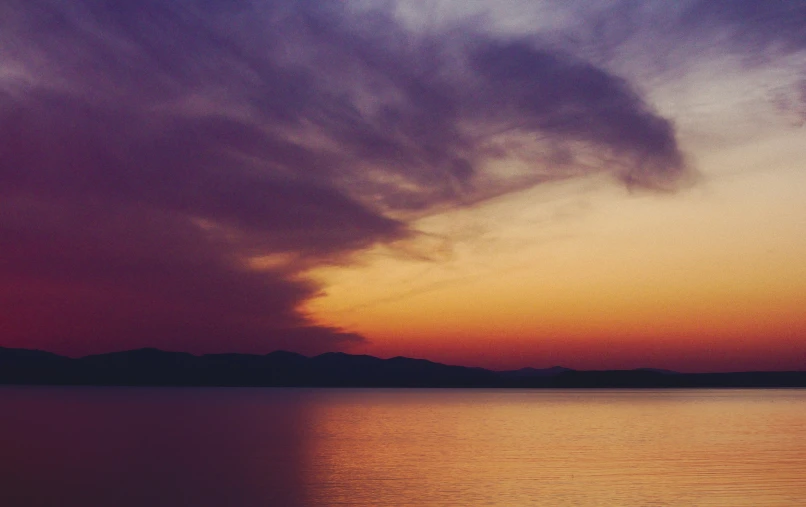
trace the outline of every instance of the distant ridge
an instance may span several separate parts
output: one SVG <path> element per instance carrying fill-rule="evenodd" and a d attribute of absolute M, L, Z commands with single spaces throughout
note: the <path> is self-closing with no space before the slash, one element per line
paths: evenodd
<path fill-rule="evenodd" d="M 544 377 L 553 377 L 566 372 L 575 371 L 568 368 L 557 366 L 552 366 L 554 367 L 539 369 L 527 367 L 516 370 L 504 371 L 499 372 L 499 374 L 506 377 L 515 378 Z"/>
<path fill-rule="evenodd" d="M 525 368 L 509 371 L 498 371 L 442 364 L 426 360 L 401 357 L 382 359 L 371 356 L 332 352 L 312 357 L 284 351 L 277 351 L 266 354 L 210 354 L 198 356 L 183 352 L 171 352 L 148 348 L 94 355 L 74 359 L 43 351 L 0 347 L 0 384 L 33 385 L 158 386 L 351 387 L 423 387 L 528 388 L 682 388 L 705 387 L 752 388 L 806 387 L 806 372 L 752 372 L 687 374 L 647 368 L 631 370 L 579 371 L 557 366 L 545 369 Z"/>

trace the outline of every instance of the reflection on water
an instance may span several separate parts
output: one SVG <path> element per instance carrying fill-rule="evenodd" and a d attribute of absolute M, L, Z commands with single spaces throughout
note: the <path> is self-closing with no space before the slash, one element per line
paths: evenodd
<path fill-rule="evenodd" d="M 226 389 L 169 389 L 0 387 L 0 506 L 178 506 L 481 505 L 806 506 L 806 390 L 745 390 L 581 391 Z"/>

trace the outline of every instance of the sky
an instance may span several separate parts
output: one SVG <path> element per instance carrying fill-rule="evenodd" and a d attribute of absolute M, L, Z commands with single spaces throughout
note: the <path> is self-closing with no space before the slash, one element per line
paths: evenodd
<path fill-rule="evenodd" d="M 806 369 L 806 88 L 806 0 L 597 0 L 591 1 L 507 0 L 138 0 L 6 0 L 0 4 L 0 346 L 42 349 L 73 356 L 143 347 L 199 353 L 295 351 L 310 355 L 331 351 L 409 357 L 497 369 L 558 366 L 589 369 L 650 367 L 689 371 L 776 370 Z"/>

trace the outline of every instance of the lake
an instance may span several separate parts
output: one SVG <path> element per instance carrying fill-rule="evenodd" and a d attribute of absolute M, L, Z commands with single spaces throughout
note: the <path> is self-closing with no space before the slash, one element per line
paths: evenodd
<path fill-rule="evenodd" d="M 471 506 L 806 506 L 806 390 L 396 390 L 392 389 L 144 388 L 13 387 L 0 387 L 0 505 L 5 507 L 186 506 Z"/>

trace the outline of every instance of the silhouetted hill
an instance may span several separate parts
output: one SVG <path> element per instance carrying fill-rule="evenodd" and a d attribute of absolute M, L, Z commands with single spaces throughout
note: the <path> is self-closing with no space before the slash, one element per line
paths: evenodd
<path fill-rule="evenodd" d="M 420 387 L 557 388 L 587 388 L 762 387 L 806 387 L 806 372 L 751 372 L 684 374 L 654 369 L 595 371 L 578 371 L 560 367 L 541 369 L 529 368 L 499 372 L 478 368 L 446 365 L 426 360 L 401 357 L 382 359 L 366 355 L 353 355 L 334 352 L 313 357 L 282 351 L 262 355 L 250 354 L 211 354 L 198 356 L 181 352 L 170 352 L 149 348 L 95 355 L 74 359 L 42 351 L 0 347 L 0 384 L 76 385 L 195 386 Z"/>
<path fill-rule="evenodd" d="M 0 383 L 31 384 L 56 384 L 60 383 L 72 366 L 71 359 L 44 351 L 0 347 Z"/>
<path fill-rule="evenodd" d="M 34 362 L 39 361 L 43 362 L 63 360 L 67 358 L 49 352 L 38 350 L 12 348 L 0 347 L 0 365 L 13 364 L 11 363 L 20 364 L 26 362 Z"/>
<path fill-rule="evenodd" d="M 539 369 L 527 367 L 515 370 L 497 372 L 504 377 L 517 378 L 544 377 L 553 377 L 568 371 L 573 371 L 571 369 L 559 366 L 554 366 L 554 367 Z"/>

